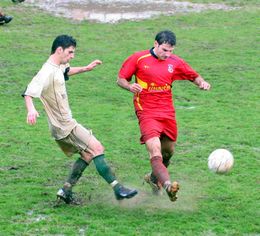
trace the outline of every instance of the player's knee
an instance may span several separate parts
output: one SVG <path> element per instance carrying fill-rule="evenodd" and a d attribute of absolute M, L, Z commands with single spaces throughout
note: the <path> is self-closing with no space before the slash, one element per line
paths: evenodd
<path fill-rule="evenodd" d="M 83 152 L 80 153 L 81 157 L 85 162 L 86 160 L 86 164 L 87 162 L 89 165 L 92 160 L 92 155 L 89 153 L 87 153 L 83 151 Z"/>
<path fill-rule="evenodd" d="M 100 142 L 97 142 L 94 146 L 93 153 L 94 151 L 94 156 L 97 156 L 103 154 L 105 150 L 103 146 Z"/>

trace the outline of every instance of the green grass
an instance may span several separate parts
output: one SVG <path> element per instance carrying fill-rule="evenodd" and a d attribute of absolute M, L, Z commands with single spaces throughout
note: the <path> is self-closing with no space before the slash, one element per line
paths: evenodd
<path fill-rule="evenodd" d="M 5 0 L 0 2 L 5 11 L 14 16 L 14 20 L 10 24 L 0 27 L 0 104 L 1 108 L 0 125 L 1 129 L 0 142 L 0 235 L 145 235 L 149 236 L 180 235 L 218 236 L 234 235 L 251 236 L 260 235 L 259 216 L 260 103 L 259 62 L 259 6 L 256 1 L 215 1 L 243 7 L 238 10 L 232 11 L 209 11 L 198 14 L 183 14 L 135 22 L 124 22 L 112 25 L 85 22 L 79 23 L 60 18 L 56 18 L 24 5 L 14 5 L 9 1 Z M 175 82 L 173 88 L 179 128 L 179 136 L 175 155 L 169 168 L 171 175 L 180 182 L 182 188 L 177 203 L 171 203 L 164 194 L 160 199 L 150 195 L 150 188 L 142 183 L 143 175 L 150 170 L 148 156 L 144 146 L 139 145 L 139 130 L 132 106 L 131 95 L 116 86 L 117 73 L 123 60 L 133 52 L 151 47 L 155 33 L 166 28 L 172 29 L 177 35 L 177 43 L 176 54 L 184 58 L 206 79 L 212 84 L 211 92 L 202 92 L 188 82 Z M 76 157 L 69 159 L 60 151 L 50 136 L 44 112 L 41 103 L 35 99 L 36 106 L 41 115 L 35 127 L 28 126 L 25 121 L 26 113 L 23 99 L 20 95 L 28 83 L 49 55 L 51 43 L 56 36 L 63 33 L 72 34 L 78 41 L 78 48 L 72 66 L 86 64 L 97 58 L 103 60 L 103 65 L 91 72 L 72 77 L 67 85 L 72 110 L 75 118 L 84 125 L 92 128 L 95 134 L 102 142 L 106 148 L 107 159 L 115 171 L 120 181 L 139 190 L 139 195 L 135 198 L 120 204 L 116 201 L 110 188 L 98 175 L 92 165 L 87 169 L 75 190 L 84 201 L 80 206 L 56 206 L 55 199 L 56 192 L 66 178 L 70 167 Z M 232 172 L 226 175 L 215 175 L 207 170 L 207 157 L 212 150 L 220 147 L 231 149 L 235 158 L 235 165 Z"/>

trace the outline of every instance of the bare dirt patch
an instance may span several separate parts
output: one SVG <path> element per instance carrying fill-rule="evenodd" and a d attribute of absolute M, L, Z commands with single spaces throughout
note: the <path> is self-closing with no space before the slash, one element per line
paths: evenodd
<path fill-rule="evenodd" d="M 27 0 L 25 4 L 33 5 L 54 15 L 68 18 L 79 21 L 85 20 L 106 23 L 115 23 L 122 20 L 140 20 L 160 15 L 171 15 L 179 13 L 199 12 L 207 10 L 233 10 L 236 8 L 221 4 L 198 4 L 187 2 L 180 2 L 172 0 Z"/>

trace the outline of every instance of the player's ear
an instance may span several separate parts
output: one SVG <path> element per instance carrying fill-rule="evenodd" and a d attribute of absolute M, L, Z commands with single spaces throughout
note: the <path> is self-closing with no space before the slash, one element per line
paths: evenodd
<path fill-rule="evenodd" d="M 63 52 L 63 48 L 61 46 L 56 49 L 56 53 L 60 54 L 61 53 Z"/>

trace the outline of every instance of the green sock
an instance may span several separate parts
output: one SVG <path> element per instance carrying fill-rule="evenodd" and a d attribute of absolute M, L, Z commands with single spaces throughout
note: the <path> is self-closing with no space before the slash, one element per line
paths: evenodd
<path fill-rule="evenodd" d="M 104 161 L 105 155 L 103 154 L 96 156 L 93 160 L 97 170 L 100 176 L 101 176 L 105 179 L 107 183 L 111 184 L 112 182 L 116 180 L 116 178 L 111 169 L 108 165 L 105 160 Z"/>
<path fill-rule="evenodd" d="M 66 183 L 64 184 L 64 188 L 67 189 L 71 190 L 71 189 L 77 182 L 82 175 L 83 171 L 85 170 L 88 165 L 88 163 L 81 158 L 78 158 L 75 162 L 73 166 L 70 174 L 68 178 Z"/>

